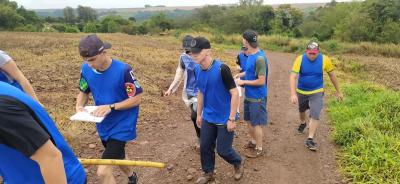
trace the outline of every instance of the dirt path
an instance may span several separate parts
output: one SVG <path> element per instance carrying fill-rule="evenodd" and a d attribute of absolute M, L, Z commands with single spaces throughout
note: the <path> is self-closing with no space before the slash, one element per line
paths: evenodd
<path fill-rule="evenodd" d="M 330 129 L 325 119 L 325 115 L 317 134 L 316 139 L 320 149 L 316 152 L 311 152 L 303 145 L 307 135 L 297 135 L 296 130 L 298 123 L 296 107 L 289 104 L 288 75 L 295 55 L 279 53 L 268 53 L 271 62 L 268 107 L 270 124 L 266 129 L 265 147 L 268 153 L 259 159 L 247 159 L 245 176 L 240 182 L 235 182 L 232 178 L 232 168 L 218 157 L 216 166 L 217 174 L 217 183 L 232 183 L 261 184 L 270 183 L 274 184 L 297 183 L 319 184 L 324 183 L 341 183 L 341 178 L 338 173 L 335 158 L 335 148 L 329 138 Z M 166 118 L 141 123 L 139 131 L 143 132 L 136 142 L 128 146 L 128 155 L 135 159 L 160 161 L 168 163 L 172 169 L 159 170 L 152 168 L 139 168 L 140 183 L 146 184 L 163 183 L 193 183 L 201 173 L 199 156 L 192 146 L 195 141 L 193 126 L 189 119 L 189 115 L 178 95 L 169 98 L 163 98 L 167 105 L 162 113 L 157 116 Z M 241 123 L 238 128 L 237 135 L 234 142 L 235 147 L 242 155 L 244 151 L 242 147 L 248 140 L 245 123 Z M 124 182 L 126 178 L 120 177 L 120 182 Z M 193 168 L 195 172 L 189 173 Z"/>

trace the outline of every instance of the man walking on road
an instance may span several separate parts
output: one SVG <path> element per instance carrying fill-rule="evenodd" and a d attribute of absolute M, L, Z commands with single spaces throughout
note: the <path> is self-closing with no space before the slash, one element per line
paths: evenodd
<path fill-rule="evenodd" d="M 267 97 L 268 60 L 265 54 L 258 46 L 257 37 L 257 33 L 252 30 L 248 30 L 243 33 L 243 44 L 248 50 L 249 55 L 246 64 L 246 68 L 244 74 L 246 80 L 237 79 L 237 84 L 245 86 L 244 115 L 244 120 L 247 122 L 251 139 L 245 147 L 247 150 L 248 148 L 250 152 L 245 155 L 250 158 L 255 158 L 263 155 L 263 127 L 267 125 L 268 119 L 266 107 Z"/>
<path fill-rule="evenodd" d="M 323 107 L 324 87 L 323 73 L 327 72 L 331 81 L 336 89 L 336 94 L 339 100 L 342 100 L 343 98 L 337 79 L 333 71 L 334 69 L 330 58 L 319 52 L 319 44 L 315 42 L 310 42 L 307 46 L 306 53 L 298 57 L 294 62 L 290 78 L 290 88 L 291 96 L 290 101 L 294 104 L 298 104 L 300 115 L 300 124 L 297 130 L 299 134 L 303 134 L 306 127 L 307 127 L 306 120 L 306 112 L 309 108 L 310 112 L 309 134 L 305 144 L 309 149 L 315 151 L 317 150 L 317 146 L 314 140 L 314 136 L 319 123 L 320 114 Z M 298 77 L 297 88 L 296 87 L 296 81 Z"/>
<path fill-rule="evenodd" d="M 81 78 L 79 84 L 80 91 L 77 98 L 76 109 L 78 112 L 83 110 L 88 101 L 90 92 L 92 95 L 97 108 L 93 113 L 94 116 L 105 117 L 104 120 L 96 125 L 101 141 L 105 149 L 102 155 L 102 159 L 126 159 L 125 148 L 126 143 L 136 138 L 136 126 L 139 113 L 139 105 L 141 101 L 141 97 L 142 89 L 135 76 L 132 68 L 127 64 L 112 58 L 107 54 L 106 49 L 111 48 L 111 44 L 102 41 L 95 35 L 83 36 L 80 42 L 79 47 L 80 54 L 85 62 L 82 66 L 81 71 Z M 116 184 L 113 174 L 113 166 L 105 165 L 99 165 L 97 172 L 103 184 Z M 120 166 L 120 168 L 128 177 L 128 184 L 137 184 L 137 174 L 128 166 Z"/>
<path fill-rule="evenodd" d="M 212 59 L 210 50 L 211 46 L 209 41 L 203 37 L 196 37 L 191 44 L 191 50 L 193 59 L 199 64 L 195 70 L 198 91 L 197 124 L 201 129 L 200 143 L 201 163 L 204 175 L 198 178 L 197 183 L 204 184 L 214 180 L 215 156 L 215 146 L 219 156 L 234 167 L 234 176 L 235 180 L 240 180 L 244 172 L 244 162 L 236 151 L 232 147 L 234 135 L 234 131 L 236 127 L 234 120 L 239 98 L 237 88 L 229 67 L 218 60 Z"/>

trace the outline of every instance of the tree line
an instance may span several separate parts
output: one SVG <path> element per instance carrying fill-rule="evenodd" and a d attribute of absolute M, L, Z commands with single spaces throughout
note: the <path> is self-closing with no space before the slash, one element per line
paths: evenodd
<path fill-rule="evenodd" d="M 366 41 L 385 43 L 400 43 L 400 0 L 370 0 L 340 3 L 334 0 L 308 13 L 290 5 L 281 5 L 276 8 L 264 4 L 263 0 L 239 0 L 238 5 L 224 6 L 210 5 L 195 9 L 190 16 L 172 19 L 162 12 L 154 15 L 142 22 L 138 22 L 135 17 L 125 18 L 115 15 L 109 15 L 99 20 L 97 12 L 92 7 L 80 6 L 76 8 L 68 7 L 63 9 L 64 17 L 49 17 L 39 18 L 34 11 L 27 10 L 15 2 L 8 0 L 0 0 L 0 30 L 23 31 L 66 32 L 110 33 L 121 32 L 129 34 L 139 34 L 158 33 L 173 29 L 214 32 L 221 34 L 230 34 L 241 33 L 247 29 L 252 29 L 261 34 L 269 35 L 274 34 L 292 37 L 300 37 L 315 38 L 322 41 L 332 39 L 351 42 Z"/>

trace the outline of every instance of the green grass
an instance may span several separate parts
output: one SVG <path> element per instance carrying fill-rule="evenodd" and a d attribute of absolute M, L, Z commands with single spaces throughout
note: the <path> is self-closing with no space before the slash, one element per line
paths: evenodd
<path fill-rule="evenodd" d="M 339 158 L 341 170 L 353 183 L 400 183 L 400 93 L 369 83 L 362 82 L 355 84 L 348 84 L 344 85 L 343 90 L 346 99 L 342 102 L 338 102 L 332 98 L 328 103 L 329 106 L 328 113 L 331 123 L 334 128 L 333 138 L 336 143 L 341 146 L 341 150 Z"/>
<path fill-rule="evenodd" d="M 343 42 L 336 40 L 329 40 L 320 42 L 321 51 L 330 55 L 353 54 L 368 56 L 400 57 L 400 46 L 395 44 L 382 44 L 366 42 L 355 43 Z M 261 48 L 273 51 L 277 51 L 295 53 L 300 53 L 304 52 L 306 44 L 311 40 L 308 38 L 293 38 L 285 36 L 279 35 L 261 35 L 258 39 Z M 238 47 L 242 44 L 242 38 L 241 34 L 232 34 L 228 35 L 205 28 L 201 31 L 187 30 L 175 30 L 171 31 L 174 36 L 179 39 L 183 38 L 184 35 L 189 34 L 196 36 L 203 36 L 209 39 L 212 44 L 217 44 L 234 45 Z"/>

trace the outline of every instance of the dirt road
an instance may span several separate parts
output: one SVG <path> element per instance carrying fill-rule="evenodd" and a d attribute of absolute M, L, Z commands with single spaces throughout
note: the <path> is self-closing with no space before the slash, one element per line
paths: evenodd
<path fill-rule="evenodd" d="M 271 63 L 270 70 L 269 87 L 268 108 L 270 124 L 265 129 L 266 136 L 264 145 L 267 154 L 260 158 L 246 160 L 245 176 L 239 183 L 233 180 L 233 168 L 218 157 L 217 162 L 217 183 L 270 184 L 322 184 L 341 183 L 342 180 L 337 171 L 337 164 L 335 160 L 335 147 L 329 139 L 330 129 L 324 116 L 316 137 L 319 148 L 318 152 L 311 152 L 304 145 L 306 135 L 297 135 L 298 117 L 296 106 L 289 104 L 288 75 L 295 55 L 289 54 L 267 52 Z M 140 135 L 136 143 L 128 145 L 128 153 L 131 158 L 146 160 L 160 161 L 168 163 L 170 170 L 161 170 L 150 168 L 139 168 L 140 183 L 146 184 L 163 183 L 194 183 L 197 177 L 201 175 L 199 154 L 192 146 L 195 141 L 194 131 L 189 118 L 189 113 L 181 101 L 180 94 L 169 98 L 164 98 L 166 105 L 163 112 L 159 112 L 158 119 L 142 122 L 139 129 Z M 248 140 L 246 125 L 242 122 L 238 127 L 237 134 L 234 143 L 236 149 L 243 155 L 244 151 L 242 147 Z M 123 184 L 125 180 L 120 178 Z M 166 86 L 169 81 L 165 80 Z"/>

